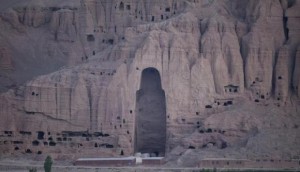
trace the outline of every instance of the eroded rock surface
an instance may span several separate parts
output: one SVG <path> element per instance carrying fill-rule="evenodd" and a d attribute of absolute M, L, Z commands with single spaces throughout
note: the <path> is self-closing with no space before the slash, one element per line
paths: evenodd
<path fill-rule="evenodd" d="M 189 0 L 161 1 L 138 1 L 122 0 L 109 1 L 84 0 L 59 2 L 30 1 L 27 5 L 17 1 L 13 4 L 4 4 L 0 18 L 0 46 L 0 56 L 1 76 L 8 79 L 1 81 L 1 88 L 12 88 L 11 83 L 16 85 L 27 82 L 2 94 L 0 99 L 1 115 L 0 127 L 3 136 L 0 144 L 2 153 L 22 154 L 28 149 L 35 154 L 40 151 L 58 156 L 87 157 L 132 155 L 136 150 L 136 134 L 141 132 L 138 114 L 159 113 L 165 110 L 166 136 L 160 139 L 166 139 L 165 150 L 154 150 L 157 146 L 152 146 L 149 153 L 170 152 L 175 148 L 194 149 L 199 152 L 211 150 L 213 156 L 224 157 L 253 158 L 258 157 L 299 158 L 300 93 L 298 87 L 300 83 L 299 68 L 299 52 L 300 46 L 299 1 L 250 0 L 222 1 Z M 151 97 L 144 97 L 142 105 L 137 102 L 143 71 L 150 68 L 158 70 L 161 80 L 161 87 L 165 96 L 165 107 L 160 104 L 155 109 Z M 283 142 L 281 137 L 276 136 L 279 131 L 287 134 L 290 138 Z M 148 109 L 146 113 L 141 112 L 147 105 L 147 101 L 154 110 Z M 149 135 L 143 142 L 155 144 Z M 18 144 L 13 141 L 23 141 Z M 159 108 L 166 108 L 158 112 Z"/>

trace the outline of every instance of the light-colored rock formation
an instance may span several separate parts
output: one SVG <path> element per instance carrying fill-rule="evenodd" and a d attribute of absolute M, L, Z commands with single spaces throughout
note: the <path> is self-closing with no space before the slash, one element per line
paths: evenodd
<path fill-rule="evenodd" d="M 4 138 L 0 143 L 4 145 L 0 150 L 5 153 L 12 152 L 21 153 L 27 149 L 68 156 L 74 152 L 75 157 L 111 156 L 130 155 L 137 151 L 149 151 L 149 153 L 167 154 L 177 147 L 194 148 L 198 151 L 209 149 L 225 149 L 218 157 L 229 156 L 231 152 L 240 157 L 272 156 L 274 148 L 281 159 L 299 156 L 299 140 L 295 133 L 299 132 L 299 67 L 299 37 L 298 16 L 297 9 L 299 2 L 265 0 L 261 1 L 252 0 L 246 1 L 201 1 L 197 0 L 153 1 L 140 0 L 138 1 L 122 0 L 108 1 L 84 0 L 82 1 L 67 1 L 61 4 L 57 1 L 47 2 L 32 2 L 27 5 L 20 2 L 3 9 L 0 18 L 0 42 L 8 41 L 6 49 L 0 59 L 0 64 L 13 64 L 14 70 L 6 75 L 13 81 L 20 78 L 27 83 L 1 94 L 0 104 L 1 112 L 0 130 Z M 276 145 L 268 146 L 267 142 L 279 139 L 273 130 L 293 133 L 287 143 L 280 142 Z M 153 88 L 157 77 L 142 74 L 149 69 L 159 75 L 161 88 L 154 92 L 147 94 L 148 87 Z M 23 143 L 18 145 L 14 142 L 26 135 Z M 157 143 L 161 140 L 167 144 Z"/>

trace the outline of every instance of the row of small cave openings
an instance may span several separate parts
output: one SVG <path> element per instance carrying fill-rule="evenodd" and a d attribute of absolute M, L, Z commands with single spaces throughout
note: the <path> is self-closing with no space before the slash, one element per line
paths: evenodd
<path fill-rule="evenodd" d="M 28 154 L 32 154 L 33 152 L 34 151 L 29 148 L 28 148 L 26 149 L 25 149 L 24 153 Z M 15 151 L 19 151 L 21 149 L 17 146 L 15 146 L 14 149 Z M 36 154 L 41 155 L 42 153 L 41 149 L 40 151 L 39 149 L 36 153 Z"/>
<path fill-rule="evenodd" d="M 52 143 L 54 143 L 49 145 L 54 146 L 55 146 L 55 143 L 53 138 L 55 137 L 57 142 L 66 141 L 72 141 L 72 138 L 79 137 L 90 138 L 97 137 L 95 138 L 104 137 L 108 137 L 111 135 L 100 132 L 98 132 L 90 133 L 86 131 L 79 132 L 75 132 L 67 131 L 60 133 L 56 133 L 56 135 L 54 137 L 49 131 L 47 139 L 46 139 L 45 134 L 46 135 L 43 131 L 37 131 L 36 134 L 37 132 L 36 140 L 35 140 L 31 143 L 34 145 L 39 145 L 39 141 L 37 140 L 44 141 L 45 139 Z M 14 137 L 18 135 L 12 131 L 4 131 L 2 137 Z M 28 131 L 21 131 L 18 133 L 22 136 L 32 136 L 32 132 Z M 16 144 L 23 144 L 23 141 L 14 141 L 11 143 Z M 44 142 L 44 145 L 46 145 L 49 143 Z M 88 141 L 89 141 L 89 139 L 85 139 Z"/>
<path fill-rule="evenodd" d="M 122 25 L 124 26 L 105 26 L 107 27 L 102 26 L 98 26 L 94 28 L 93 32 L 96 33 L 106 33 L 110 31 L 113 31 L 115 33 L 122 32 L 127 28 L 130 26 L 126 26 Z M 161 14 L 160 16 L 156 15 L 150 15 L 148 16 L 150 21 L 154 22 L 156 21 L 161 21 L 169 19 L 171 17 L 167 14 Z M 114 39 L 104 39 L 103 38 L 102 43 L 110 44 L 113 45 L 114 43 Z M 90 42 L 94 42 L 95 40 L 95 38 L 91 36 L 89 36 L 88 38 L 87 36 L 87 41 Z M 143 16 L 137 17 L 139 16 L 135 16 L 136 19 L 138 19 L 138 18 L 143 21 L 144 19 L 144 17 Z M 177 14 L 176 13 L 174 10 L 173 15 Z M 122 37 L 122 40 L 126 39 L 124 38 L 126 37 Z M 91 35 L 90 33 L 89 35 Z M 159 19 L 160 17 L 160 20 Z"/>
<path fill-rule="evenodd" d="M 224 87 L 224 91 L 227 93 L 238 93 L 239 91 L 239 86 L 231 85 L 232 84 L 225 86 Z"/>
<path fill-rule="evenodd" d="M 95 34 L 87 34 L 86 36 L 86 40 L 89 42 L 95 42 L 96 40 L 95 36 L 93 35 Z M 112 45 L 114 44 L 114 39 L 112 38 L 108 38 L 110 39 L 102 39 L 102 43 L 104 43 Z M 95 51 L 93 51 L 93 55 L 95 55 Z M 123 36 L 122 39 L 125 39 Z M 116 25 L 115 28 L 116 30 Z"/>
<path fill-rule="evenodd" d="M 133 4 L 129 2 L 129 3 L 121 1 L 119 4 L 115 4 L 115 9 L 117 9 L 117 8 L 121 11 L 128 10 L 129 12 L 132 8 L 131 4 Z M 151 3 L 153 6 L 153 3 L 161 3 L 161 1 L 159 0 L 152 0 L 150 1 L 145 1 L 145 3 Z M 175 10 L 177 10 L 177 3 L 175 2 L 172 6 L 174 9 Z M 197 3 L 201 2 L 199 1 L 201 0 L 190 0 L 190 2 Z M 165 10 L 166 12 L 170 12 L 171 7 L 166 7 Z M 106 1 L 102 2 L 101 3 L 101 4 L 106 3 L 110 3 L 110 1 L 106 2 Z M 95 0 L 95 4 L 98 4 L 97 0 L 96 2 Z M 57 11 L 57 9 L 53 9 L 53 11 Z M 84 8 L 86 5 L 87 4 L 83 4 Z M 161 10 L 163 10 L 161 6 L 160 9 Z M 137 12 L 137 9 L 135 9 L 135 12 Z M 146 5 L 146 6 L 150 6 L 148 5 L 150 4 Z M 76 8 L 75 10 L 77 10 Z M 137 4 L 136 5 L 137 7 Z"/>
<path fill-rule="evenodd" d="M 90 72 L 90 74 L 94 75 L 107 76 L 105 75 L 109 76 L 113 76 L 116 72 L 116 70 L 106 71 L 108 70 L 101 70 L 103 71 L 98 72 L 100 71 L 96 72 L 92 71 L 94 72 Z"/>
<path fill-rule="evenodd" d="M 217 133 L 223 135 L 225 134 L 225 130 L 217 129 L 213 129 L 209 128 L 205 129 L 205 128 L 200 129 L 200 127 L 201 126 L 197 126 L 198 130 L 199 133 L 201 134 L 210 133 L 208 134 Z M 208 147 L 209 143 L 210 144 L 213 146 L 217 145 L 216 144 L 216 142 L 211 141 L 207 143 L 202 145 L 201 148 L 205 148 Z M 228 147 L 226 146 L 228 146 L 226 141 L 222 141 L 221 146 L 220 144 L 220 149 L 224 149 Z M 188 149 L 196 149 L 196 146 L 192 145 L 189 145 Z M 199 124 L 200 125 L 200 122 L 196 122 Z"/>
<path fill-rule="evenodd" d="M 164 10 L 165 13 L 160 15 L 160 21 L 167 19 L 169 19 L 172 8 L 170 7 L 165 7 Z M 124 11 L 126 9 L 127 11 L 131 11 L 131 6 L 130 4 L 126 4 L 126 5 L 122 2 L 120 2 L 119 7 L 119 9 L 120 11 Z M 103 26 L 99 26 L 99 27 L 94 29 L 94 32 L 99 32 L 106 33 L 106 29 L 110 30 L 112 28 L 107 26 L 105 30 Z M 136 19 L 141 18 L 139 19 L 144 20 L 144 17 L 142 15 L 142 11 L 137 11 L 139 10 L 135 9 L 135 13 L 136 13 L 135 17 Z M 158 19 L 154 19 L 158 16 L 156 15 L 149 15 L 149 19 L 151 18 L 152 23 Z M 175 2 L 173 9 L 174 9 L 173 12 L 174 16 L 176 14 L 177 6 L 177 5 Z M 114 26 L 114 32 L 117 33 L 117 26 L 116 26 Z M 123 29 L 126 27 L 124 26 L 118 26 L 119 27 L 121 27 Z M 163 10 L 161 6 L 160 9 L 161 10 Z M 117 10 L 117 5 L 115 7 Z M 141 15 L 139 18 L 138 15 Z"/>
<path fill-rule="evenodd" d="M 94 146 L 96 148 L 106 148 L 110 149 L 115 147 L 111 144 L 105 143 L 98 144 L 100 143 L 95 143 Z M 24 153 L 28 153 L 29 154 L 33 153 L 33 150 L 29 148 L 25 149 Z M 32 145 L 35 146 L 39 146 L 39 142 L 35 140 L 35 141 L 32 142 Z M 14 147 L 14 151 L 21 151 L 20 147 L 16 145 Z M 56 146 L 56 143 L 55 142 L 51 142 L 50 141 L 49 146 Z M 79 143 L 77 144 L 78 148 L 83 147 L 83 144 L 81 143 Z M 42 154 L 42 151 L 38 150 L 37 153 L 38 154 Z M 124 153 L 122 149 L 120 155 L 124 155 Z M 46 142 L 44 142 L 44 145 L 46 146 L 49 144 Z"/>
<path fill-rule="evenodd" d="M 119 5 L 119 9 L 120 11 L 124 11 L 125 9 L 129 11 L 131 10 L 131 5 L 129 4 L 125 4 L 125 3 L 121 1 Z M 171 12 L 171 7 L 165 7 L 164 10 L 166 12 Z M 138 9 L 135 9 L 135 13 L 141 14 L 143 12 L 136 10 Z M 177 3 L 174 3 L 174 10 L 177 10 Z M 117 5 L 116 4 L 115 9 L 117 9 Z M 163 10 L 161 6 L 160 9 L 161 10 Z"/>
<path fill-rule="evenodd" d="M 110 149 L 115 147 L 114 146 L 110 144 L 106 143 L 102 143 L 102 144 L 95 143 L 94 146 L 96 148 L 106 148 Z M 30 154 L 33 153 L 33 150 L 29 148 L 28 148 L 26 149 L 25 149 L 24 153 Z M 16 151 L 20 151 L 20 150 L 19 146 L 15 146 L 14 149 Z M 38 150 L 36 153 L 39 155 L 42 154 L 42 151 Z M 122 149 L 120 152 L 120 155 L 124 155 L 124 151 Z M 82 147 L 83 146 L 82 144 L 78 144 L 78 147 Z M 53 145 L 49 145 L 51 146 L 55 146 L 55 144 L 51 144 Z"/>
<path fill-rule="evenodd" d="M 57 133 L 56 135 L 61 136 L 62 135 L 64 137 L 58 137 L 56 136 L 56 140 L 53 139 L 50 132 L 48 132 L 48 136 L 49 136 L 46 140 L 45 135 L 45 133 L 42 131 L 37 131 L 37 138 L 31 142 L 32 146 L 39 146 L 41 145 L 46 146 L 50 146 L 52 147 L 57 145 L 57 143 L 69 142 L 73 139 L 69 137 L 85 137 L 86 141 L 90 141 L 89 137 L 109 137 L 109 134 L 104 134 L 100 132 L 89 133 L 85 131 L 81 132 L 73 132 L 69 131 L 67 132 Z M 11 144 L 15 146 L 14 151 L 19 151 L 20 149 L 18 145 L 20 145 L 24 144 L 24 141 L 15 141 L 3 140 L 5 141 L 0 141 L 0 145 L 7 145 Z M 111 144 L 107 143 L 95 143 L 95 147 L 104 148 L 113 148 L 115 147 Z M 15 132 L 11 131 L 4 131 L 4 136 L 10 137 L 14 137 Z M 33 132 L 27 131 L 20 131 L 19 134 L 25 136 L 23 135 L 31 136 Z M 77 143 L 78 148 L 83 146 L 83 144 L 81 143 Z M 29 149 L 28 149 L 24 152 L 27 153 L 31 153 L 33 152 Z M 38 151 L 38 154 L 41 154 L 41 151 Z"/>
<path fill-rule="evenodd" d="M 205 109 L 212 109 L 214 107 L 223 106 L 227 107 L 225 106 L 230 106 L 234 104 L 234 103 L 233 99 L 229 98 L 231 99 L 216 99 L 213 104 L 211 104 L 205 105 Z M 196 112 L 196 115 L 200 115 L 200 112 Z"/>

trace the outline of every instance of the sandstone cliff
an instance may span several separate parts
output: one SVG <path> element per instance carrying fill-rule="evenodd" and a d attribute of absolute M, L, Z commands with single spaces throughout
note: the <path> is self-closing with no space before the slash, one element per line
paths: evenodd
<path fill-rule="evenodd" d="M 150 68 L 159 72 L 162 88 L 165 94 L 166 142 L 166 154 L 179 145 L 187 149 L 191 146 L 200 151 L 205 151 L 209 144 L 225 151 L 217 153 L 213 152 L 214 156 L 276 156 L 280 158 L 299 157 L 299 90 L 300 79 L 299 64 L 300 23 L 299 18 L 300 1 L 248 0 L 224 1 L 178 0 L 154 1 L 140 0 L 119 0 L 109 1 L 83 0 L 81 1 L 67 1 L 62 4 L 57 1 L 46 2 L 40 1 L 31 1 L 27 4 L 16 1 L 3 7 L 0 17 L 0 40 L 2 48 L 0 55 L 1 77 L 8 78 L 1 81 L 1 87 L 11 88 L 11 84 L 23 84 L 2 94 L 0 99 L 1 115 L 0 127 L 3 131 L 12 131 L 10 135 L 18 139 L 20 131 L 28 131 L 33 133 L 30 137 L 34 138 L 42 131 L 46 137 L 40 140 L 48 143 L 38 147 L 31 145 L 31 138 L 20 147 L 54 153 L 70 154 L 71 150 L 77 150 L 76 156 L 96 156 L 99 152 L 106 156 L 123 154 L 128 155 L 134 153 L 137 116 L 143 108 L 137 100 L 138 90 L 142 89 L 143 70 Z M 286 132 L 291 137 L 282 143 L 282 137 L 274 137 L 278 131 Z M 81 138 L 73 138 L 66 131 L 80 132 L 87 137 Z M 56 149 L 48 148 L 49 137 L 57 139 Z M 10 144 L 8 153 L 14 149 L 16 145 Z M 66 150 L 59 146 L 71 146 Z M 74 140 L 69 142 L 68 137 Z"/>

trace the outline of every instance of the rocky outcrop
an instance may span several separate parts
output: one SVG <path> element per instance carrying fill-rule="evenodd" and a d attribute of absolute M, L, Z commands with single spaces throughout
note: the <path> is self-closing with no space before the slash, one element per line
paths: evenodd
<path fill-rule="evenodd" d="M 300 42 L 299 37 L 299 31 L 300 27 L 299 22 L 299 15 L 300 17 L 299 11 L 295 10 L 300 6 L 299 0 L 289 4 L 290 8 L 287 9 L 285 13 L 286 18 L 285 19 L 287 20 L 285 25 L 286 33 L 288 37 L 288 41 L 287 43 L 289 46 L 290 51 L 292 60 L 295 63 L 291 64 L 295 66 L 290 68 L 290 70 L 294 70 L 293 75 L 292 89 L 296 94 L 298 91 L 298 97 L 299 95 L 299 88 L 298 90 L 299 84 L 299 46 Z"/>
<path fill-rule="evenodd" d="M 60 41 L 69 41 L 74 42 L 77 38 L 79 26 L 78 23 L 78 13 L 74 12 L 74 10 L 72 9 L 64 9 L 62 10 L 56 11 L 52 14 L 50 26 L 52 31 L 54 34 L 55 40 Z"/>
<path fill-rule="evenodd" d="M 252 90 L 254 94 L 262 95 L 269 97 L 272 91 L 273 87 L 273 73 L 277 51 L 283 44 L 285 40 L 284 36 L 284 32 L 282 27 L 283 23 L 283 11 L 280 6 L 279 2 L 275 1 L 262 2 L 257 0 L 258 4 L 253 4 L 251 3 L 248 5 L 253 6 L 252 11 L 247 11 L 248 15 L 247 19 L 251 22 L 253 22 L 253 26 L 251 28 L 249 33 L 243 37 L 243 49 L 242 54 L 244 58 L 245 68 L 245 84 L 247 88 Z"/>
<path fill-rule="evenodd" d="M 245 147 L 254 145 L 251 140 L 258 133 L 266 129 L 270 130 L 298 131 L 299 116 L 295 115 L 299 108 L 299 80 L 299 52 L 298 37 L 292 35 L 299 34 L 298 26 L 289 21 L 298 20 L 298 14 L 293 8 L 298 6 L 298 1 L 292 4 L 288 1 L 241 1 L 188 1 L 184 0 L 168 1 L 153 1 L 150 6 L 149 1 L 103 1 L 89 0 L 67 6 L 56 6 L 16 8 L 4 13 L 2 18 L 6 28 L 15 28 L 15 32 L 6 31 L 12 36 L 17 33 L 25 38 L 16 43 L 5 35 L 2 40 L 10 40 L 13 47 L 31 38 L 38 42 L 38 46 L 28 58 L 38 59 L 39 54 L 44 60 L 51 59 L 49 66 L 54 65 L 53 71 L 58 69 L 54 64 L 71 65 L 50 74 L 42 75 L 26 82 L 23 87 L 19 87 L 2 95 L 1 102 L 5 110 L 0 112 L 1 117 L 9 121 L 0 126 L 1 130 L 34 132 L 29 139 L 37 138 L 40 132 L 46 133 L 43 142 L 55 137 L 61 145 L 78 145 L 70 151 L 87 149 L 86 155 L 95 155 L 95 149 L 109 156 L 127 155 L 136 152 L 137 134 L 150 133 L 149 137 L 145 137 L 147 142 L 156 143 L 154 137 L 160 129 L 166 127 L 166 136 L 158 138 L 166 141 L 166 153 L 181 144 L 185 148 L 201 149 L 208 147 L 225 149 L 229 147 Z M 164 100 L 165 105 L 142 91 L 143 72 L 148 69 L 157 71 L 161 79 L 160 83 L 163 90 L 155 97 Z M 160 126 L 151 132 L 143 130 L 153 121 L 163 121 L 165 126 Z M 164 145 L 151 145 L 146 149 L 164 149 Z M 289 156 L 297 155 L 300 151 L 292 153 L 285 149 Z M 18 70 L 18 55 L 13 60 Z M 35 30 L 42 36 L 37 39 L 36 34 L 31 34 Z M 155 119 L 150 119 L 150 112 L 156 114 Z M 139 121 L 138 115 L 145 116 L 144 121 Z M 44 145 L 44 152 L 53 151 Z M 29 37 L 24 36 L 22 32 L 27 33 Z M 46 50 L 38 50 L 42 46 Z M 287 116 L 284 110 L 289 111 Z M 293 120 L 295 124 L 289 124 Z"/>

